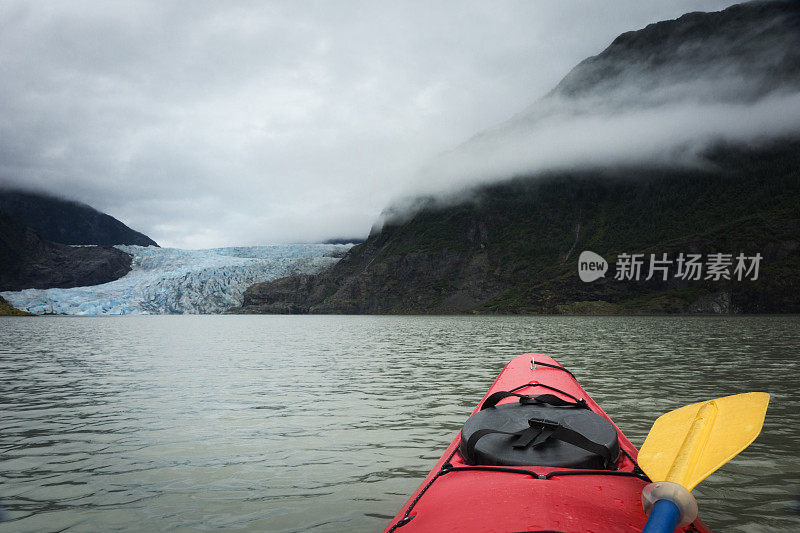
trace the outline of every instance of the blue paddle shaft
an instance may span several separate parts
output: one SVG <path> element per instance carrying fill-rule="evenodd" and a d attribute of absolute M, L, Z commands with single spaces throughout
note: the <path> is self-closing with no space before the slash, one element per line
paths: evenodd
<path fill-rule="evenodd" d="M 641 533 L 672 533 L 677 526 L 680 519 L 680 511 L 676 504 L 668 500 L 660 500 L 655 503 L 646 523 Z"/>

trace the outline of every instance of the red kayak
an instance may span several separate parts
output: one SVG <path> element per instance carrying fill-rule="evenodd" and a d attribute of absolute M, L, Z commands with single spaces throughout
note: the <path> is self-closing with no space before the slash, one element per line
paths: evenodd
<path fill-rule="evenodd" d="M 600 407 L 590 398 L 571 373 L 550 357 L 540 354 L 526 354 L 515 358 L 504 368 L 483 399 L 421 485 L 399 511 L 385 531 L 398 533 L 462 531 L 499 532 L 640 532 L 648 518 L 642 508 L 641 491 L 649 481 L 636 462 L 638 451 Z M 711 531 L 699 520 L 676 530 L 695 533 Z"/>

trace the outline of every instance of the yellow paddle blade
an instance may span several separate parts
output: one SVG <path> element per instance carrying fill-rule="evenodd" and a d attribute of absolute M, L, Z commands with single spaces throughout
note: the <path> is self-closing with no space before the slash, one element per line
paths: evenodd
<path fill-rule="evenodd" d="M 653 482 L 666 481 L 677 483 L 690 490 L 752 443 L 761 431 L 769 400 L 769 394 L 761 392 L 751 392 L 688 405 L 665 414 L 658 418 L 652 427 L 638 455 L 638 464 Z"/>

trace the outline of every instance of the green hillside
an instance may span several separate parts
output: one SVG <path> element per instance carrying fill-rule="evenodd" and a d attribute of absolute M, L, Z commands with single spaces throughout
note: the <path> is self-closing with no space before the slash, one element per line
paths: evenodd
<path fill-rule="evenodd" d="M 0 316 L 35 316 L 30 313 L 25 312 L 18 309 L 10 305 L 5 299 L 0 296 Z"/>
<path fill-rule="evenodd" d="M 471 198 L 446 207 L 432 201 L 411 216 L 385 225 L 328 272 L 256 285 L 245 294 L 244 312 L 401 313 L 599 313 L 728 312 L 796 312 L 800 310 L 800 142 L 780 141 L 767 148 L 719 148 L 709 154 L 707 169 L 660 170 L 631 168 L 522 178 L 477 190 Z M 591 283 L 581 282 L 577 274 L 577 258 L 582 250 L 592 250 L 613 263 L 619 253 L 725 253 L 763 256 L 758 280 L 684 281 L 614 281 L 614 264 L 605 278 Z"/>

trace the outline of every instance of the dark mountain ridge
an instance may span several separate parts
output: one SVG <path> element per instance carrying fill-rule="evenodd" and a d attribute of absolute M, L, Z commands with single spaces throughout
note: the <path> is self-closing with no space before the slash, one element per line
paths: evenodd
<path fill-rule="evenodd" d="M 76 245 L 125 245 L 158 246 L 156 242 L 145 235 L 130 228 L 115 218 L 84 204 L 43 194 L 14 190 L 0 190 L 0 212 L 4 212 L 36 231 L 42 239 L 58 243 Z"/>
<path fill-rule="evenodd" d="M 390 217 L 330 270 L 314 276 L 296 276 L 251 286 L 238 313 L 520 313 L 799 312 L 800 303 L 800 133 L 755 142 L 711 143 L 696 167 L 665 164 L 615 165 L 521 176 L 508 182 L 480 187 L 458 202 L 419 201 L 414 211 Z M 656 106 L 672 101 L 752 102 L 776 93 L 794 94 L 800 86 L 800 2 L 749 2 L 715 13 L 693 13 L 619 36 L 605 51 L 581 63 L 547 96 L 500 127 L 477 136 L 465 146 L 503 144 L 505 131 L 534 127 L 547 114 L 615 113 L 615 109 Z M 718 253 L 764 257 L 758 279 L 615 281 L 616 258 L 623 253 L 661 254 Z M 576 258 L 584 249 L 596 252 L 611 262 L 607 276 L 591 283 L 579 281 Z"/>
<path fill-rule="evenodd" d="M 126 275 L 131 269 L 132 256 L 109 246 L 69 246 L 44 240 L 32 229 L 4 213 L 0 212 L 0 291 L 14 291 L 32 288 L 65 288 L 100 284 L 112 281 Z"/>
<path fill-rule="evenodd" d="M 800 2 L 758 1 L 733 6 L 720 12 L 690 14 L 620 35 L 603 51 L 579 63 L 551 91 L 501 125 L 482 131 L 460 146 L 433 160 L 425 170 L 422 185 L 427 190 L 440 190 L 455 183 L 471 183 L 531 174 L 531 169 L 561 169 L 613 165 L 625 160 L 663 166 L 700 163 L 698 156 L 714 139 L 750 143 L 766 136 L 791 136 L 798 128 L 797 121 L 786 121 L 800 101 Z M 760 127 L 755 127 L 750 116 L 763 113 Z"/>
<path fill-rule="evenodd" d="M 575 98 L 601 95 L 607 103 L 610 96 L 621 90 L 629 106 L 631 97 L 644 100 L 652 91 L 658 91 L 663 99 L 678 98 L 709 99 L 715 102 L 759 99 L 775 91 L 796 90 L 800 88 L 800 48 L 797 44 L 800 33 L 800 5 L 795 1 L 753 1 L 736 5 L 715 13 L 692 12 L 675 19 L 651 24 L 642 29 L 621 34 L 602 52 L 581 62 L 547 95 Z M 720 83 L 710 84 L 705 92 L 696 92 L 698 79 L 737 81 L 724 85 L 724 91 L 720 91 Z M 676 91 L 666 94 L 665 88 L 673 89 L 683 84 L 692 84 L 692 95 Z"/>

